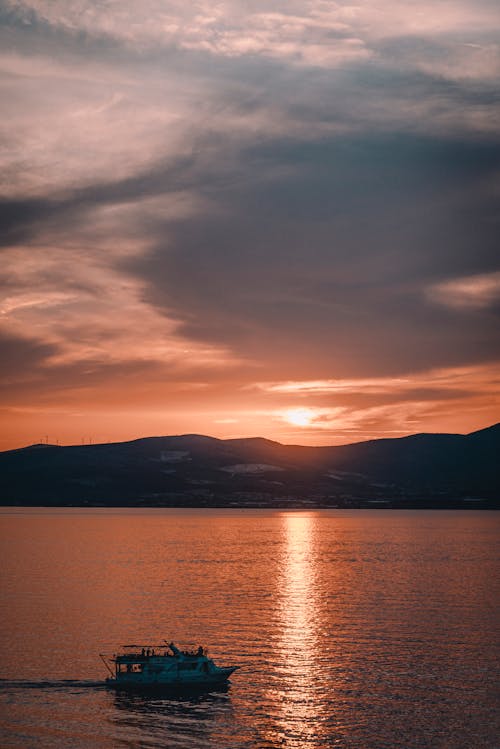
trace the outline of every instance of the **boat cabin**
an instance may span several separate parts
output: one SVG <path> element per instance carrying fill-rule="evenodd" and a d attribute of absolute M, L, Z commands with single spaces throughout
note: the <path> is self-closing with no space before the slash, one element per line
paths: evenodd
<path fill-rule="evenodd" d="M 208 656 L 208 651 L 201 646 L 191 650 L 181 650 L 172 642 L 167 645 L 130 645 L 122 646 L 125 652 L 115 655 L 109 662 L 114 665 L 114 673 L 107 663 L 105 658 L 101 655 L 103 661 L 110 672 L 111 677 L 106 683 L 116 686 L 185 684 L 210 684 L 226 681 L 237 667 L 222 668 L 217 666 Z"/>

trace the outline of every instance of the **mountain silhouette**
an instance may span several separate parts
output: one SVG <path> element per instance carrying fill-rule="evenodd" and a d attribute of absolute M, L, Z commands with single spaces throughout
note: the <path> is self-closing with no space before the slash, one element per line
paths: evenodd
<path fill-rule="evenodd" d="M 196 434 L 143 438 L 128 442 L 71 446 L 37 445 L 0 453 L 0 501 L 1 505 L 88 506 L 291 507 L 498 507 L 500 494 L 500 423 L 470 434 L 417 434 L 401 438 L 373 440 L 334 447 L 314 447 L 282 444 L 263 438 L 222 439 Z"/>

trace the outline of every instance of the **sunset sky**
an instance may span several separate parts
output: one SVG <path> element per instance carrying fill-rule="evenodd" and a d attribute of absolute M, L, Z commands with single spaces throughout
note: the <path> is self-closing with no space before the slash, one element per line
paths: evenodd
<path fill-rule="evenodd" d="M 469 432 L 500 421 L 500 250 L 500 3 L 496 0 L 359 0 L 355 4 L 317 0 L 199 0 L 32 0 L 0 3 L 0 240 L 0 389 L 1 451 L 43 440 L 65 444 L 195 432 L 219 437 L 262 436 L 288 443 L 334 444 L 427 431 Z"/>

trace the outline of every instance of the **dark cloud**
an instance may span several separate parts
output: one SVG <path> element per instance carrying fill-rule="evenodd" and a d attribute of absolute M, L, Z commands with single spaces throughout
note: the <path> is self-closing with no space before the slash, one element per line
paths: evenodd
<path fill-rule="evenodd" d="M 61 206 L 49 199 L 7 199 L 0 199 L 0 246 L 18 244 L 30 239 L 42 225 L 49 223 L 54 215 L 60 214 Z"/>
<path fill-rule="evenodd" d="M 17 336 L 0 330 L 0 383 L 22 383 L 33 378 L 33 373 L 51 357 L 58 352 L 57 346 L 33 339 Z"/>
<path fill-rule="evenodd" d="M 187 189 L 204 197 L 212 208 L 181 221 L 162 221 L 161 212 L 141 228 L 152 249 L 148 256 L 120 266 L 147 283 L 146 299 L 180 324 L 180 332 L 188 338 L 228 346 L 238 354 L 265 361 L 271 372 L 288 371 L 293 376 L 350 376 L 364 372 L 389 373 L 486 360 L 497 354 L 497 319 L 491 310 L 450 309 L 430 303 L 423 292 L 428 285 L 452 278 L 490 272 L 498 268 L 495 182 L 500 162 L 500 148 L 496 141 L 447 140 L 413 135 L 346 136 L 319 140 L 275 139 L 258 144 L 224 142 L 216 135 L 205 135 L 190 155 L 122 179 L 75 189 L 57 198 L 5 201 L 0 204 L 0 224 L 5 244 L 29 240 L 48 228 L 78 232 L 78 225 L 89 220 L 97 207 L 144 200 Z"/>
<path fill-rule="evenodd" d="M 11 3 L 7 2 L 0 5 L 0 41 L 4 51 L 19 52 L 29 56 L 44 56 L 53 57 L 56 51 L 58 57 L 81 55 L 97 55 L 110 57 L 111 54 L 117 55 L 123 45 L 111 35 L 95 30 L 90 31 L 80 28 L 72 28 L 67 24 L 52 22 L 34 8 L 20 3 Z"/>
<path fill-rule="evenodd" d="M 68 233 L 78 230 L 78 223 L 86 219 L 89 212 L 99 207 L 142 200 L 179 191 L 197 184 L 193 170 L 194 160 L 189 158 L 180 158 L 174 163 L 161 164 L 151 170 L 118 180 L 93 184 L 85 187 L 68 189 L 58 195 L 37 198 L 19 199 L 0 199 L 0 246 L 8 246 L 24 242 L 28 242 L 42 232 L 52 228 L 63 229 Z"/>
<path fill-rule="evenodd" d="M 152 360 L 129 360 L 125 357 L 117 362 L 104 362 L 100 359 L 89 358 L 84 361 L 61 363 L 51 363 L 48 358 L 60 352 L 57 346 L 19 338 L 8 337 L 0 334 L 0 356 L 7 366 L 2 366 L 2 375 L 0 379 L 0 401 L 6 404 L 22 403 L 27 389 L 32 391 L 30 398 L 31 402 L 43 403 L 71 398 L 77 402 L 91 402 L 96 400 L 96 390 L 105 386 L 110 391 L 130 388 L 135 389 L 143 384 L 146 373 L 149 378 L 165 376 L 165 369 L 160 362 Z"/>
<path fill-rule="evenodd" d="M 363 370 L 390 372 L 490 358 L 497 342 L 497 322 L 490 313 L 447 309 L 428 303 L 423 292 L 427 284 L 451 277 L 489 272 L 498 267 L 495 196 L 485 187 L 494 177 L 500 161 L 500 151 L 496 143 L 478 145 L 396 136 L 366 139 L 341 138 L 321 143 L 278 142 L 250 150 L 241 157 L 239 180 L 207 189 L 215 211 L 163 227 L 167 242 L 159 241 L 151 255 L 132 266 L 149 284 L 149 300 L 182 323 L 182 332 L 199 340 L 229 344 L 240 353 L 268 360 L 278 359 L 283 367 L 305 371 L 320 365 L 321 376 L 362 374 Z M 276 166 L 286 167 L 284 177 L 265 178 L 266 171 L 280 173 Z"/>
<path fill-rule="evenodd" d="M 190 339 L 229 346 L 236 353 L 266 362 L 270 370 L 290 371 L 295 376 L 361 376 L 364 371 L 388 373 L 485 360 L 498 354 L 497 319 L 493 309 L 452 309 L 431 303 L 424 293 L 428 286 L 444 280 L 491 272 L 498 267 L 495 181 L 500 163 L 500 149 L 496 142 L 449 141 L 414 136 L 388 135 L 367 137 L 342 137 L 316 142 L 287 139 L 249 146 L 229 144 L 226 161 L 217 138 L 208 138 L 195 154 L 124 179 L 77 189 L 58 199 L 2 202 L 0 220 L 7 244 L 35 237 L 44 228 L 56 226 L 69 232 L 88 219 L 97 206 L 134 202 L 188 188 L 205 197 L 211 209 L 180 221 L 162 221 L 160 214 L 141 230 L 153 249 L 146 257 L 122 264 L 121 268 L 147 282 L 146 299 L 180 324 L 180 332 Z"/>

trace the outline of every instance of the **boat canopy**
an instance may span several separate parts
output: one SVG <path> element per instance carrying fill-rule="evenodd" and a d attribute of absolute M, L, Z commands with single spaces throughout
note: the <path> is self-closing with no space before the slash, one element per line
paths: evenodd
<path fill-rule="evenodd" d="M 166 648 L 171 646 L 168 644 L 164 643 L 162 644 L 132 644 L 122 645 L 122 648 L 126 649 L 157 648 Z"/>

